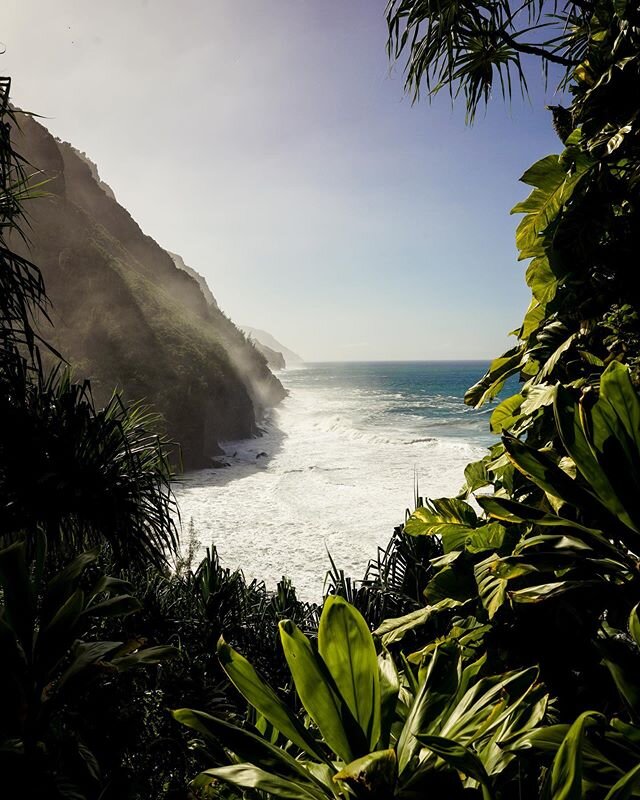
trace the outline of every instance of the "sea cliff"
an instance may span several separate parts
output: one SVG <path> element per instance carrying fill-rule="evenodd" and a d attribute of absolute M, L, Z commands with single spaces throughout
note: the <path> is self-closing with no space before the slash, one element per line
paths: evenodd
<path fill-rule="evenodd" d="M 45 197 L 31 200 L 28 205 L 32 233 L 28 245 L 29 257 L 41 268 L 52 304 L 49 314 L 54 327 L 42 320 L 42 334 L 67 360 L 78 378 L 90 378 L 97 402 L 105 402 L 116 386 L 128 401 L 143 400 L 159 413 L 165 433 L 180 445 L 184 468 L 206 467 L 224 440 L 249 437 L 259 432 L 258 423 L 265 408 L 276 404 L 286 395 L 282 385 L 269 369 L 265 357 L 219 308 L 215 299 L 198 275 L 143 232 L 98 174 L 97 166 L 70 144 L 55 139 L 45 127 L 27 117 L 15 137 L 15 146 L 40 173 L 31 180 L 47 180 Z"/>

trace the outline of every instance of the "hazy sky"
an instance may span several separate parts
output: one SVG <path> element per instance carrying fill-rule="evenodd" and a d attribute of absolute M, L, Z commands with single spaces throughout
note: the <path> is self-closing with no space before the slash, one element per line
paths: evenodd
<path fill-rule="evenodd" d="M 308 360 L 483 358 L 499 354 L 508 343 L 506 332 L 516 327 L 528 302 L 523 265 L 516 262 L 513 235 L 517 219 L 507 212 L 527 191 L 517 178 L 533 160 L 559 149 L 541 85 L 534 85 L 530 103 L 515 99 L 510 110 L 498 98 L 472 128 L 465 128 L 462 108 L 453 111 L 447 97 L 414 107 L 404 95 L 401 66 L 390 69 L 385 50 L 384 0 L 9 0 L 5 0 L 0 38 L 7 51 L 0 58 L 0 73 L 13 76 L 13 101 L 48 118 L 44 123 L 57 135 L 89 154 L 119 199 L 149 235 L 205 275 L 221 306 L 238 323 L 265 329 Z"/>

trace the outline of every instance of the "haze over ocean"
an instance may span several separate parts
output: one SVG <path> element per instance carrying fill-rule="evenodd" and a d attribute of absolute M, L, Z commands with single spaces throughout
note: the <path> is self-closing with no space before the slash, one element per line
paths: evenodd
<path fill-rule="evenodd" d="M 320 600 L 325 572 L 329 567 L 328 550 L 340 568 L 360 579 L 377 546 L 386 546 L 394 527 L 404 521 L 404 508 L 413 508 L 415 474 L 421 494 L 433 497 L 455 494 L 462 484 L 465 464 L 479 457 L 493 440 L 488 425 L 489 408 L 478 411 L 463 405 L 464 391 L 481 377 L 486 362 L 452 362 L 371 362 L 310 364 L 278 374 L 291 394 L 268 418 L 264 437 L 224 445 L 231 467 L 188 473 L 175 487 L 185 533 L 192 524 L 203 549 L 213 541 L 225 566 L 243 569 L 247 577 L 263 578 L 271 589 L 285 573 L 305 599 Z"/>

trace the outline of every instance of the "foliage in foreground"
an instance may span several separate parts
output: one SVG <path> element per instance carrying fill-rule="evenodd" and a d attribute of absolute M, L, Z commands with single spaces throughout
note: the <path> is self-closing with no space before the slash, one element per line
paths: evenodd
<path fill-rule="evenodd" d="M 229 765 L 205 770 L 194 784 L 205 788 L 213 781 L 224 781 L 241 788 L 256 789 L 281 797 L 318 798 L 351 797 L 413 797 L 423 792 L 451 793 L 458 781 L 455 771 L 462 773 L 469 786 L 481 785 L 484 796 L 491 797 L 493 781 L 513 763 L 513 755 L 499 746 L 501 739 L 531 730 L 544 716 L 548 699 L 537 680 L 536 669 L 517 670 L 504 675 L 479 677 L 485 659 L 465 660 L 457 647 L 437 647 L 419 670 L 399 672 L 390 653 L 382 648 L 379 653 L 364 618 L 340 597 L 327 598 L 320 621 L 316 649 L 291 621 L 280 622 L 280 636 L 299 700 L 307 715 L 306 728 L 247 662 L 221 639 L 217 655 L 231 681 L 255 710 L 255 726 L 239 727 L 210 715 L 181 708 L 173 716 L 202 736 L 202 747 L 212 746 L 217 753 L 223 745 L 237 757 Z"/>
<path fill-rule="evenodd" d="M 131 594 L 133 587 L 125 581 L 96 572 L 89 579 L 88 575 L 100 552 L 96 549 L 81 554 L 48 580 L 44 577 L 47 570 L 46 539 L 39 537 L 33 558 L 29 558 L 25 544 L 17 542 L 0 551 L 0 706 L 0 763 L 4 783 L 10 787 L 28 785 L 34 794 L 73 797 L 88 796 L 100 782 L 100 767 L 89 743 L 83 736 L 82 710 L 77 701 L 88 687 L 106 673 L 117 673 L 147 664 L 155 664 L 174 653 L 174 649 L 166 646 L 145 647 L 138 641 L 106 641 L 98 638 L 97 621 L 109 617 L 121 618 L 138 610 L 142 606 Z"/>
<path fill-rule="evenodd" d="M 496 406 L 490 424 L 503 438 L 482 461 L 468 466 L 461 496 L 425 501 L 396 536 L 389 557 L 358 588 L 337 572 L 315 636 L 316 610 L 299 603 L 285 582 L 274 597 L 220 567 L 211 555 L 196 572 L 172 575 L 138 567 L 131 575 L 142 604 L 136 613 L 103 621 L 90 640 L 85 629 L 93 583 L 72 585 L 53 619 L 45 609 L 51 575 L 40 574 L 37 545 L 43 532 L 55 550 L 57 536 L 73 549 L 113 534 L 94 530 L 89 516 L 60 514 L 50 526 L 30 518 L 26 551 L 14 543 L 2 556 L 12 560 L 20 551 L 32 566 L 23 575 L 37 610 L 29 639 L 14 626 L 18 615 L 8 582 L 2 590 L 1 634 L 9 643 L 1 670 L 37 689 L 3 735 L 2 757 L 29 760 L 62 796 L 166 797 L 174 788 L 185 796 L 184 777 L 192 769 L 204 769 L 192 791 L 220 796 L 305 798 L 421 796 L 620 799 L 640 794 L 640 636 L 637 502 L 640 479 L 639 306 L 634 270 L 639 250 L 639 147 L 640 13 L 636 3 L 595 0 L 552 7 L 527 1 L 517 13 L 504 1 L 435 3 L 395 0 L 388 6 L 392 50 L 409 56 L 409 84 L 464 93 L 470 117 L 500 79 L 509 94 L 509 74 L 521 80 L 526 56 L 568 68 L 564 83 L 574 98 L 557 126 L 565 149 L 536 163 L 523 177 L 534 191 L 514 211 L 524 214 L 516 239 L 533 297 L 513 349 L 497 360 L 466 398 L 474 406 L 497 397 L 509 375 L 520 375 L 519 392 Z M 75 716 L 60 681 L 76 656 L 62 624 L 75 607 L 80 642 L 168 641 L 178 646 L 178 657 L 130 682 L 99 682 L 85 695 L 99 712 L 87 732 L 100 756 L 95 763 L 77 737 L 89 720 Z M 25 403 L 24 430 L 41 422 L 60 400 L 54 391 L 40 407 L 41 376 L 31 315 L 47 308 L 38 268 L 16 259 L 2 241 L 3 282 L 1 379 L 13 379 L 17 363 L 34 392 L 33 415 Z M 15 154 L 3 138 L 2 231 L 19 223 L 22 186 Z M 43 427 L 59 434 L 63 453 L 83 453 L 91 425 L 71 444 L 78 415 L 73 407 Z M 180 710 L 175 715 L 199 735 L 192 755 L 163 712 L 183 698 L 198 711 Z M 28 648 L 49 634 L 60 657 L 51 673 L 39 658 L 46 648 Z M 141 558 L 152 554 L 144 539 L 148 505 L 140 505 Z M 102 780 L 86 778 L 88 764 L 106 763 Z M 43 725 L 22 729 L 25 707 Z M 109 471 L 118 449 L 106 447 L 103 467 Z M 220 631 L 235 645 L 218 644 L 219 663 L 212 655 Z M 18 534 L 24 510 L 11 521 L 10 539 Z M 118 740 L 127 725 L 135 734 L 124 744 Z M 86 484 L 73 483 L 86 507 Z M 65 480 L 75 475 L 67 465 L 59 473 Z M 114 723 L 107 705 L 125 718 Z M 120 757 L 125 767 L 114 782 Z M 69 756 L 66 733 L 76 749 Z"/>

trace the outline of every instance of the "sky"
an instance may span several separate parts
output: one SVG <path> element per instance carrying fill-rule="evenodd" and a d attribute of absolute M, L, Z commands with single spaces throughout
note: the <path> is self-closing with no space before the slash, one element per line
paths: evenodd
<path fill-rule="evenodd" d="M 404 92 L 402 64 L 391 66 L 386 53 L 385 0 L 44 0 L 5 0 L 0 33 L 0 73 L 12 76 L 13 102 L 38 114 L 53 133 L 90 155 L 105 180 L 145 232 L 205 276 L 222 309 L 237 323 L 265 329 L 308 361 L 345 360 L 484 359 L 498 355 L 510 344 L 507 332 L 518 326 L 529 300 L 522 263 L 517 262 L 513 235 L 518 219 L 508 212 L 528 191 L 517 179 L 532 162 L 560 147 L 544 105 L 555 98 L 534 72 L 528 101 L 516 95 L 509 106 L 497 96 L 471 127 L 465 126 L 464 111 L 444 95 L 414 105 Z"/>

